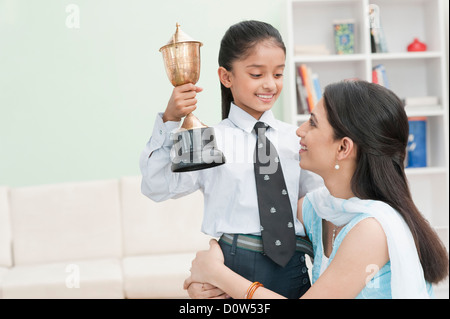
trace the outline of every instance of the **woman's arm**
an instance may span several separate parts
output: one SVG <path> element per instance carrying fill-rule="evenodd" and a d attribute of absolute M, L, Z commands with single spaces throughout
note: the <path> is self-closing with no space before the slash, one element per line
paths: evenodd
<path fill-rule="evenodd" d="M 223 254 L 219 245 L 216 240 L 212 239 L 210 242 L 210 250 L 198 252 L 192 263 L 191 276 L 185 280 L 184 287 L 186 290 L 192 283 L 199 282 L 206 282 L 221 289 L 234 299 L 243 299 L 248 289 L 252 283 L 243 277 L 233 271 L 224 265 L 224 261 Z M 262 287 L 257 289 L 253 296 L 256 299 L 271 299 L 282 298 L 284 297 Z"/>
<path fill-rule="evenodd" d="M 373 218 L 367 218 L 359 223 L 348 233 L 328 268 L 302 298 L 312 298 L 316 299 L 327 298 L 355 298 L 376 273 L 375 269 L 381 269 L 389 259 L 386 236 L 380 224 Z M 185 282 L 185 290 L 193 282 L 207 282 L 219 288 L 235 299 L 244 298 L 251 282 L 234 272 L 224 265 L 222 252 L 216 240 L 210 240 L 210 250 L 198 252 L 196 257 L 192 263 L 191 275 Z M 284 297 L 262 287 L 257 289 L 253 296 L 254 299 L 275 299 Z"/>
<path fill-rule="evenodd" d="M 373 218 L 366 218 L 353 227 L 345 237 L 330 265 L 309 290 L 305 294 L 302 298 L 312 298 L 317 299 L 334 298 L 344 298 L 348 299 L 355 298 L 372 278 L 389 260 L 387 241 L 385 234 L 380 224 Z"/>
<path fill-rule="evenodd" d="M 302 206 L 303 205 L 304 197 L 302 197 L 298 200 L 297 211 L 297 219 L 303 224 Z"/>

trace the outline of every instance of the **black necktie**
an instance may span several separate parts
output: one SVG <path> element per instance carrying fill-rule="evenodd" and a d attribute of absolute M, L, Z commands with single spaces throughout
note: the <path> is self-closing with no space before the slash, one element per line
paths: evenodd
<path fill-rule="evenodd" d="M 265 133 L 268 126 L 261 122 L 257 122 L 254 127 L 257 135 L 257 139 L 254 156 L 254 168 L 259 211 L 264 253 L 276 263 L 284 267 L 295 253 L 296 242 L 292 208 L 290 202 L 278 154 L 272 143 L 266 138 Z"/>

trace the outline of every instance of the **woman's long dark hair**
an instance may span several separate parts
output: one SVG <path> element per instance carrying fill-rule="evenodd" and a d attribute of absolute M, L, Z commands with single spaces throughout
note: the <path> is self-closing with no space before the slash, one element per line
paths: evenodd
<path fill-rule="evenodd" d="M 344 81 L 328 85 L 325 89 L 323 94 L 328 120 L 334 130 L 336 140 L 347 136 L 352 139 L 357 146 L 357 167 L 352 179 L 352 191 L 358 198 L 379 200 L 388 204 L 399 212 L 411 230 L 423 269 L 426 280 L 431 283 L 437 283 L 448 276 L 448 254 L 444 245 L 428 222 L 419 211 L 412 199 L 404 169 L 404 163 L 409 132 L 408 119 L 401 100 L 391 91 L 379 85 L 363 81 Z"/>
<path fill-rule="evenodd" d="M 270 24 L 263 22 L 251 20 L 252 21 L 245 21 L 232 25 L 226 32 L 222 39 L 219 52 L 219 59 L 218 57 L 219 66 L 224 67 L 227 71 L 232 71 L 232 63 L 238 60 L 244 59 L 251 53 L 251 49 L 257 44 L 265 40 L 271 40 L 286 53 L 285 45 L 279 32 Z M 221 83 L 222 107 L 222 119 L 227 118 L 230 110 L 230 104 L 233 100 L 232 92 Z"/>

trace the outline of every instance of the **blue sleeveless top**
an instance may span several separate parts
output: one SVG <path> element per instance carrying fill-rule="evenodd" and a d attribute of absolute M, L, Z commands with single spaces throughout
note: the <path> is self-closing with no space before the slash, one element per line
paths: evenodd
<path fill-rule="evenodd" d="M 312 242 L 314 251 L 314 258 L 312 274 L 312 285 L 319 278 L 322 266 L 324 254 L 322 235 L 322 219 L 316 213 L 309 200 L 305 197 L 302 210 L 304 227 L 306 233 Z M 391 299 L 391 273 L 390 262 L 388 261 L 375 275 L 366 285 L 355 299 Z M 332 261 L 341 243 L 350 230 L 359 222 L 367 218 L 372 216 L 368 214 L 362 213 L 356 215 L 348 224 L 344 226 L 338 234 L 335 239 L 333 248 L 326 266 Z M 368 276 L 379 269 L 367 267 L 366 271 Z M 427 289 L 430 296 L 434 297 L 431 284 L 427 283 Z"/>

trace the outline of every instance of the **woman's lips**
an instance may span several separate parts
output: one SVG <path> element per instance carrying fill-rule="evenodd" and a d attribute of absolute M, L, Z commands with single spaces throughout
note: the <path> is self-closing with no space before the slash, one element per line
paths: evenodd
<path fill-rule="evenodd" d="M 300 144 L 300 149 L 299 153 L 302 153 L 307 151 L 308 150 L 306 145 L 305 145 L 301 143 Z"/>

